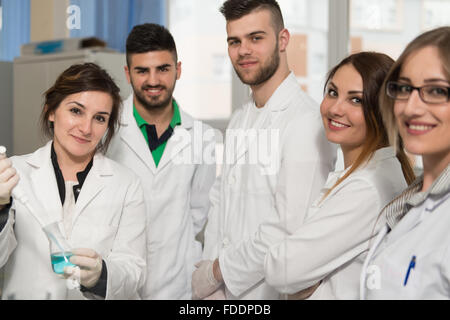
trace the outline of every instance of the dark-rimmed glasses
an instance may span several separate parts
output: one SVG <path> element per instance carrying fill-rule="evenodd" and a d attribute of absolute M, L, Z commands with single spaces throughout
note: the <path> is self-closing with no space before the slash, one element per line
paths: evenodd
<path fill-rule="evenodd" d="M 404 83 L 392 81 L 388 81 L 386 88 L 386 94 L 391 98 L 397 100 L 408 100 L 414 90 L 418 90 L 419 95 L 423 102 L 430 104 L 438 104 L 447 103 L 450 99 L 450 87 L 445 86 L 441 85 L 427 85 L 420 87 L 415 87 L 411 85 Z"/>

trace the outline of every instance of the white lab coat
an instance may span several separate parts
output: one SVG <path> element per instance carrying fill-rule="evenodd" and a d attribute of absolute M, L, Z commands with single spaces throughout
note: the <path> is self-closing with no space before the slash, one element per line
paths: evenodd
<path fill-rule="evenodd" d="M 450 234 L 449 230 L 450 222 L 450 193 L 448 192 L 442 197 L 429 197 L 420 205 L 411 209 L 388 234 L 386 225 L 384 230 L 374 242 L 370 251 L 374 251 L 374 255 L 368 255 L 366 263 L 368 267 L 364 272 L 362 280 L 363 297 L 370 299 L 450 299 Z M 410 272 L 406 285 L 404 285 L 407 272 L 413 256 L 416 257 L 415 266 Z"/>
<path fill-rule="evenodd" d="M 138 290 L 145 279 L 145 205 L 143 199 L 143 191 L 138 178 L 129 170 L 98 153 L 94 157 L 93 165 L 84 183 L 72 216 L 73 229 L 68 241 L 72 248 L 91 248 L 101 255 L 107 266 L 107 286 L 106 299 L 130 299 L 139 298 Z M 37 220 L 42 220 L 42 213 L 36 212 L 39 217 L 35 217 L 18 201 L 13 201 L 7 224 L 0 234 L 0 267 L 4 267 L 3 272 L 4 279 L 2 291 L 2 299 L 84 299 L 79 290 L 68 290 L 65 280 L 53 272 L 50 261 L 49 241 Z M 46 146 L 29 155 L 13 157 L 11 159 L 20 176 L 20 183 L 31 204 L 38 201 L 49 221 L 61 221 L 63 211 L 51 158 L 51 141 Z M 85 297 L 96 298 L 93 294 L 85 293 Z M 63 234 L 65 229 L 60 227 Z"/>
<path fill-rule="evenodd" d="M 243 128 L 249 128 L 248 120 L 250 109 L 255 107 L 252 100 L 234 114 L 228 126 L 222 177 L 216 181 L 210 194 L 212 204 L 205 233 L 204 259 L 218 258 L 227 289 L 226 294 L 228 299 L 278 299 L 278 292 L 264 282 L 264 253 L 250 243 L 262 222 L 271 221 L 283 226 L 282 234 L 294 231 L 302 224 L 308 207 L 317 196 L 329 172 L 333 170 L 336 156 L 336 148 L 326 140 L 318 105 L 302 91 L 292 72 L 277 89 L 258 116 L 252 128 L 261 135 L 257 138 L 241 139 L 244 143 L 237 143 L 235 157 L 226 158 L 228 154 L 232 154 L 233 142 L 229 137 Z M 277 155 L 270 161 L 259 158 L 257 163 L 251 162 L 256 150 L 263 152 L 270 140 L 270 155 Z M 275 142 L 271 138 L 265 139 L 264 134 L 276 137 Z M 268 238 L 275 234 L 268 233 Z"/>
<path fill-rule="evenodd" d="M 191 282 L 194 265 L 201 257 L 201 243 L 195 240 L 196 235 L 201 231 L 205 224 L 209 207 L 208 193 L 214 181 L 216 172 L 215 153 L 215 138 L 213 129 L 189 116 L 180 109 L 181 126 L 175 126 L 173 135 L 167 142 L 165 150 L 157 168 L 144 137 L 139 128 L 133 115 L 133 96 L 131 95 L 124 103 L 120 129 L 113 140 L 108 151 L 108 156 L 133 170 L 141 179 L 145 192 L 145 198 L 147 209 L 148 232 L 147 239 L 147 280 L 141 292 L 142 299 L 191 299 Z"/>
<path fill-rule="evenodd" d="M 359 277 L 362 266 L 369 247 L 369 241 L 378 231 L 382 224 L 376 224 L 381 210 L 385 205 L 404 190 L 407 185 L 402 172 L 401 166 L 392 147 L 386 147 L 376 151 L 372 157 L 366 164 L 359 168 L 342 182 L 322 201 L 323 197 L 349 169 L 330 173 L 328 179 L 319 196 L 309 210 L 304 224 L 291 235 L 281 242 L 271 247 L 267 255 L 265 263 L 266 281 L 281 292 L 292 294 L 310 287 L 323 280 L 310 299 L 359 299 Z"/>

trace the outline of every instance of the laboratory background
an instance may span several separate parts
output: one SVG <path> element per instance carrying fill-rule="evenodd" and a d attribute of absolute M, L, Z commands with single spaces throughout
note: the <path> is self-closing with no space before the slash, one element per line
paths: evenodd
<path fill-rule="evenodd" d="M 227 54 L 225 22 L 218 10 L 223 1 L 219 0 L 0 0 L 0 131 L 1 143 L 6 146 L 10 155 L 20 155 L 32 152 L 45 143 L 39 132 L 38 121 L 43 99 L 42 95 L 61 72 L 74 63 L 95 62 L 109 71 L 121 89 L 122 98 L 126 98 L 131 91 L 124 74 L 125 58 L 125 40 L 133 26 L 147 22 L 157 23 L 166 26 L 174 36 L 183 70 L 174 94 L 189 114 L 224 132 L 232 113 L 249 93 L 249 89 L 240 82 L 233 70 Z M 395 59 L 407 43 L 422 32 L 440 26 L 450 24 L 450 0 L 314 0 L 279 0 L 291 38 L 288 50 L 288 57 L 291 68 L 301 85 L 317 102 L 321 102 L 327 70 L 350 53 L 366 50 L 372 50 L 386 53 Z M 219 140 L 216 149 L 220 160 L 223 147 Z M 415 170 L 421 171 L 421 161 L 415 161 Z M 342 160 L 338 157 L 338 167 Z"/>

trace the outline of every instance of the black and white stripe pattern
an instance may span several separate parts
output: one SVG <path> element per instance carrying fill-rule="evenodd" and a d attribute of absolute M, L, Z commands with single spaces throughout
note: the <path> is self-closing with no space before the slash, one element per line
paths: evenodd
<path fill-rule="evenodd" d="M 431 195 L 438 197 L 441 197 L 450 191 L 450 164 L 433 183 L 429 189 L 425 192 L 420 192 L 423 184 L 423 176 L 418 177 L 404 192 L 393 200 L 383 209 L 382 213 L 386 218 L 387 223 L 391 230 L 398 222 L 399 222 L 412 207 L 415 207 L 421 204 Z"/>

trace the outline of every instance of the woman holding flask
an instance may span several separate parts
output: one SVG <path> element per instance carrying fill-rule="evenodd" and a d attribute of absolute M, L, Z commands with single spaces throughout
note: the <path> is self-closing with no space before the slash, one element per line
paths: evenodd
<path fill-rule="evenodd" d="M 0 159 L 0 265 L 3 269 L 2 299 L 129 299 L 138 298 L 137 292 L 144 279 L 145 261 L 145 212 L 142 189 L 138 179 L 131 171 L 103 156 L 115 131 L 119 116 L 121 101 L 118 88 L 105 70 L 92 63 L 72 65 L 60 75 L 53 86 L 45 94 L 45 104 L 40 118 L 44 132 L 52 139 L 45 146 L 28 155 Z M 57 222 L 53 234 L 61 233 L 59 265 L 56 256 L 52 256 L 53 270 L 51 265 L 49 240 L 43 231 L 41 222 L 48 221 Z M 31 206 L 42 210 L 30 210 L 28 205 L 11 198 L 11 193 L 20 177 L 20 188 L 26 196 Z M 80 290 L 69 290 L 66 281 L 61 281 L 61 275 L 66 278 L 75 278 L 80 284 Z M 62 242 L 67 242 L 71 249 L 63 248 Z"/>

